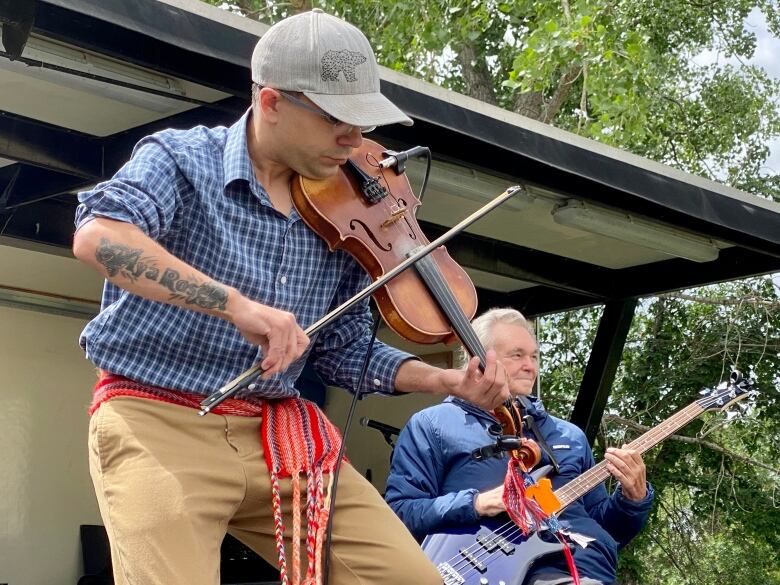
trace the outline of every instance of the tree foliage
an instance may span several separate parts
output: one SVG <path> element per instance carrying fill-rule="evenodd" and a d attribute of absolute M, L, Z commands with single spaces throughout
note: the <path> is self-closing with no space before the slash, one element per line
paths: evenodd
<path fill-rule="evenodd" d="M 770 32 L 780 37 L 780 15 L 775 0 L 714 0 L 710 2 L 661 0 L 562 0 L 556 3 L 545 0 L 429 0 L 385 2 L 374 0 L 295 0 L 289 4 L 270 0 L 208 0 L 266 22 L 275 22 L 291 13 L 317 6 L 345 18 L 367 32 L 381 64 L 519 113 L 699 175 L 723 181 L 749 192 L 780 199 L 780 185 L 776 175 L 763 168 L 769 154 L 767 143 L 780 134 L 780 84 L 758 67 L 745 65 L 757 49 L 753 24 L 763 14 Z M 713 61 L 702 56 L 718 54 L 729 60 Z"/>
<path fill-rule="evenodd" d="M 313 5 L 348 19 L 368 34 L 380 64 L 518 113 L 755 194 L 780 200 L 780 176 L 765 168 L 770 140 L 780 135 L 780 84 L 761 69 L 747 64 L 757 47 L 753 24 L 762 12 L 770 33 L 780 38 L 780 15 L 775 0 L 564 0 L 429 0 L 382 2 L 375 0 L 205 0 L 270 24 Z M 596 446 L 597 455 L 607 446 L 630 441 L 645 428 L 654 426 L 697 398 L 697 392 L 726 378 L 734 366 L 754 377 L 760 392 L 740 415 L 704 414 L 645 455 L 648 473 L 657 493 L 657 504 L 647 528 L 620 556 L 620 583 L 657 585 L 780 585 L 780 535 L 780 400 L 780 297 L 776 283 L 767 277 L 642 300 L 635 316 Z M 543 318 L 538 335 L 543 348 L 542 392 L 549 409 L 562 417 L 569 414 L 588 359 L 601 308 L 591 308 Z"/>
<path fill-rule="evenodd" d="M 743 410 L 736 409 L 736 414 L 706 413 L 644 455 L 648 476 L 657 491 L 657 504 L 646 530 L 620 555 L 621 583 L 672 585 L 738 583 L 780 584 L 780 564 L 776 552 L 780 542 L 777 526 L 780 522 L 780 399 L 780 293 L 771 278 L 763 277 L 644 300 L 636 311 L 595 450 L 631 441 L 648 427 L 653 427 L 698 398 L 698 391 L 727 378 L 733 366 L 753 378 L 760 394 L 742 402 Z M 565 414 L 572 408 L 572 389 L 579 385 L 595 332 L 596 308 L 555 315 L 543 320 L 538 334 L 544 355 L 542 393 L 551 411 Z"/>

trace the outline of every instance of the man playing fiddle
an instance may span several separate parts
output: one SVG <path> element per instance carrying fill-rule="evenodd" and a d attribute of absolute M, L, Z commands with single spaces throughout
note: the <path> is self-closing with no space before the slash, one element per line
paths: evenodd
<path fill-rule="evenodd" d="M 441 404 L 428 408 L 413 415 L 400 434 L 395 445 L 385 498 L 417 539 L 453 526 L 478 523 L 481 518 L 495 516 L 505 511 L 503 498 L 507 459 L 495 457 L 480 461 L 471 458 L 474 450 L 493 443 L 502 430 L 492 412 L 461 397 L 449 397 Z M 559 517 L 564 529 L 581 536 L 574 539 L 588 546 L 575 546 L 573 556 L 582 585 L 612 584 L 616 580 L 617 551 L 640 532 L 652 506 L 653 492 L 645 477 L 645 466 L 638 451 L 610 448 L 606 452 L 607 469 L 620 483 L 610 497 L 603 484 L 568 506 Z M 547 414 L 541 401 L 531 395 L 538 370 L 538 348 L 532 329 L 522 314 L 513 309 L 492 309 L 474 320 L 473 328 L 484 348 L 494 350 L 506 373 L 511 394 L 528 396 L 529 412 L 541 437 L 524 428 L 525 436 L 546 445 L 561 469 L 551 479 L 556 490 L 594 466 L 593 454 L 584 434 L 577 426 Z M 559 585 L 572 583 L 564 554 L 540 558 L 532 567 L 524 583 L 536 585 Z M 540 465 L 550 464 L 550 457 L 543 452 Z"/>
<path fill-rule="evenodd" d="M 340 439 L 321 411 L 299 399 L 294 384 L 307 358 L 326 383 L 357 391 L 390 394 L 414 391 L 454 395 L 489 409 L 509 397 L 503 370 L 491 352 L 484 375 L 473 365 L 465 371 L 436 369 L 377 342 L 362 387 L 357 388 L 363 358 L 369 348 L 370 318 L 367 302 L 359 303 L 310 341 L 303 329 L 365 287 L 369 280 L 354 260 L 343 252 L 330 252 L 324 242 L 306 226 L 292 205 L 289 185 L 297 174 L 316 180 L 333 176 L 374 126 L 412 121 L 379 92 L 379 72 L 370 44 L 358 29 L 317 9 L 287 19 L 270 28 L 256 46 L 252 59 L 252 107 L 231 127 L 166 130 L 141 140 L 129 161 L 111 179 L 79 195 L 73 253 L 107 277 L 101 312 L 84 330 L 79 343 L 101 372 L 90 410 L 90 469 L 111 547 L 116 584 L 215 585 L 219 582 L 219 550 L 227 531 L 283 570 L 283 579 L 321 581 L 322 556 L 330 553 L 330 582 L 340 584 L 440 583 L 439 575 L 401 523 L 367 481 L 345 462 L 339 477 L 331 551 L 322 550 L 327 495 Z M 205 416 L 197 417 L 195 409 L 203 398 L 259 361 L 265 371 L 259 382 Z"/>

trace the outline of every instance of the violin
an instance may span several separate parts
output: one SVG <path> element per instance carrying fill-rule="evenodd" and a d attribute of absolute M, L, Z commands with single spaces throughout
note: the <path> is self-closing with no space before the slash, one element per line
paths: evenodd
<path fill-rule="evenodd" d="M 430 243 L 417 248 L 402 261 L 353 296 L 306 328 L 305 332 L 307 336 L 311 337 L 349 310 L 357 303 L 376 293 L 381 295 L 386 284 L 419 263 L 418 270 L 426 271 L 426 267 L 433 263 L 421 263 L 428 255 L 439 250 L 446 242 L 483 216 L 523 190 L 520 185 L 512 186 Z M 244 371 L 210 394 L 200 402 L 198 416 L 205 416 L 221 403 L 245 388 L 251 389 L 264 371 L 259 363 Z M 356 162 L 352 160 L 344 166 L 360 176 L 362 191 L 355 191 L 354 197 L 363 197 L 370 203 L 374 200 L 386 197 L 386 192 L 377 179 L 361 168 L 359 172 Z M 463 313 L 463 309 L 452 301 L 438 306 L 442 311 L 449 311 L 448 317 L 459 325 L 455 328 L 471 331 L 469 318 Z M 432 285 L 441 284 L 441 278 L 434 262 L 434 275 L 427 279 Z M 438 333 L 448 341 L 454 337 L 453 330 L 447 329 Z M 316 203 L 299 202 L 300 210 L 305 210 L 307 205 L 314 209 L 318 208 Z M 299 215 L 308 217 L 309 225 L 315 224 L 317 218 L 309 217 L 305 211 Z M 452 294 L 448 286 L 439 288 L 444 294 Z M 323 228 L 327 232 L 329 221 L 324 217 L 319 219 L 326 224 Z M 476 309 L 476 295 L 474 290 L 474 295 L 472 316 Z M 391 211 L 395 220 L 400 219 L 401 214 Z M 478 340 L 473 347 L 480 347 Z M 484 358 L 480 366 L 484 370 Z M 410 339 L 419 339 L 410 334 Z M 299 176 L 296 181 L 303 181 Z M 381 226 L 387 228 L 389 224 Z M 376 163 L 372 162 L 372 168 Z"/>
<path fill-rule="evenodd" d="M 416 211 L 420 204 L 405 174 L 384 168 L 379 164 L 387 155 L 385 147 L 366 138 L 336 175 L 324 180 L 313 180 L 299 175 L 292 180 L 291 191 L 293 204 L 304 222 L 325 240 L 331 250 L 342 249 L 351 254 L 373 279 L 377 280 L 429 242 L 416 220 Z M 374 298 L 381 315 L 389 327 L 403 338 L 423 344 L 460 340 L 471 354 L 479 357 L 482 371 L 486 360 L 485 351 L 470 324 L 478 306 L 475 287 L 463 268 L 452 259 L 442 245 L 374 292 Z M 504 433 L 521 437 L 522 448 L 513 452 L 529 470 L 541 460 L 540 448 L 533 440 L 522 437 L 522 417 L 518 404 L 510 399 L 493 411 Z"/>
<path fill-rule="evenodd" d="M 374 280 L 383 275 L 428 243 L 416 219 L 416 211 L 421 203 L 412 190 L 406 175 L 379 166 L 386 149 L 374 141 L 363 139 L 362 143 L 336 175 L 323 181 L 297 176 L 291 186 L 292 200 L 299 214 L 309 227 L 323 238 L 331 250 L 343 249 L 351 254 Z M 458 319 L 457 327 L 468 325 L 477 308 L 476 289 L 466 273 L 441 246 L 415 264 L 415 269 L 402 272 L 374 293 L 376 304 L 387 325 L 404 339 L 423 344 L 454 341 L 452 318 Z"/>

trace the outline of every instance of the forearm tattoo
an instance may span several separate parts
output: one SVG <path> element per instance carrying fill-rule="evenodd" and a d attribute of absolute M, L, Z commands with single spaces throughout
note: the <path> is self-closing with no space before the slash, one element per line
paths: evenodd
<path fill-rule="evenodd" d="M 139 248 L 131 248 L 125 245 L 111 242 L 107 238 L 102 238 L 96 250 L 96 260 L 105 267 L 110 278 L 119 275 L 133 282 L 137 282 L 139 278 L 145 278 L 165 287 L 171 294 L 168 300 L 179 301 L 207 309 L 226 310 L 228 292 L 226 288 L 214 282 L 202 282 L 194 277 L 187 279 L 181 277 L 178 271 L 168 268 L 163 270 L 157 266 L 157 259 L 152 256 L 143 256 L 143 250 Z"/>

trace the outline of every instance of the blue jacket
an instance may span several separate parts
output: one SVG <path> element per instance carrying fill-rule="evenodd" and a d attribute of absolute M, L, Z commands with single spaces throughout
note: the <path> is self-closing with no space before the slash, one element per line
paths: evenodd
<path fill-rule="evenodd" d="M 496 437 L 487 430 L 498 422 L 491 414 L 459 399 L 448 398 L 443 403 L 416 413 L 402 430 L 395 446 L 384 498 L 418 540 L 451 525 L 480 522 L 473 505 L 477 492 L 492 489 L 503 483 L 507 468 L 507 458 L 492 458 L 479 462 L 470 457 L 474 449 L 494 443 Z M 610 497 L 601 483 L 586 495 L 569 505 L 560 516 L 562 528 L 595 538 L 586 548 L 575 546 L 574 559 L 580 574 L 607 584 L 615 582 L 618 549 L 626 545 L 642 528 L 652 507 L 653 491 L 648 483 L 648 496 L 638 503 L 623 497 L 619 486 Z M 549 476 L 555 490 L 567 484 L 595 464 L 592 452 L 583 432 L 575 425 L 547 414 L 540 400 L 533 399 L 529 411 L 560 465 L 560 473 Z M 543 572 L 569 573 L 563 555 L 552 555 L 547 562 L 539 561 L 533 566 L 531 574 Z M 540 466 L 550 462 L 544 455 Z"/>

